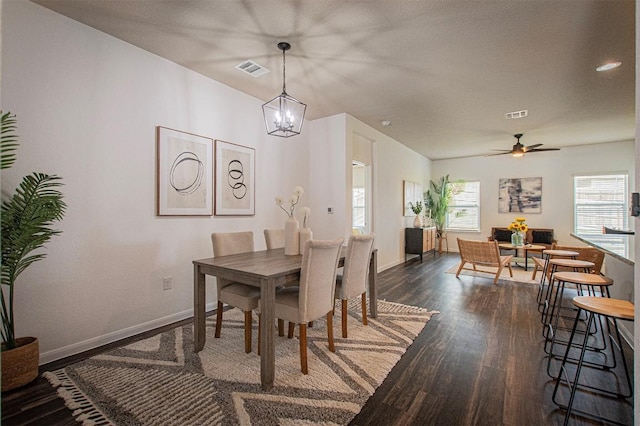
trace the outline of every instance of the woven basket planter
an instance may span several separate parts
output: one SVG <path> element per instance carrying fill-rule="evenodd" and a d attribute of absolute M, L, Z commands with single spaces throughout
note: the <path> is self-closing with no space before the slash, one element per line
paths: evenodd
<path fill-rule="evenodd" d="M 1 371 L 2 375 L 1 379 L 2 383 L 1 388 L 2 392 L 8 391 L 24 385 L 36 379 L 38 375 L 39 359 L 39 350 L 38 339 L 33 337 L 17 338 L 18 347 L 10 350 L 3 350 L 1 354 Z"/>

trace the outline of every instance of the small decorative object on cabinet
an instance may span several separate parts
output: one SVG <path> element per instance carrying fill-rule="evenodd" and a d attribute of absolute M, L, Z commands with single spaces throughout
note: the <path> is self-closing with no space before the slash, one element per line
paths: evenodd
<path fill-rule="evenodd" d="M 419 255 L 422 263 L 423 257 L 423 253 L 433 250 L 435 257 L 435 247 L 436 227 L 430 227 L 428 228 L 405 228 L 405 254 L 414 254 Z"/>

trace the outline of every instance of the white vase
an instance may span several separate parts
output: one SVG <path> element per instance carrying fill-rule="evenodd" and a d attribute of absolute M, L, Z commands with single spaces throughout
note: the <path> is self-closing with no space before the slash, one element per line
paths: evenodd
<path fill-rule="evenodd" d="M 299 246 L 300 254 L 303 254 L 306 243 L 308 241 L 312 240 L 313 236 L 313 234 L 310 228 L 302 228 L 300 229 L 299 230 Z"/>
<path fill-rule="evenodd" d="M 300 254 L 299 243 L 299 223 L 296 217 L 289 216 L 285 223 L 285 246 L 284 250 L 286 255 L 296 255 Z"/>
<path fill-rule="evenodd" d="M 413 224 L 414 228 L 422 228 L 423 224 L 422 219 L 420 215 L 416 215 L 414 219 Z"/>

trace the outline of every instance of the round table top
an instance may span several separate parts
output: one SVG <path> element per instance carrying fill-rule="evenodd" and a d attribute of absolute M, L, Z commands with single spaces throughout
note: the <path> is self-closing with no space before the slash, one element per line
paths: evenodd
<path fill-rule="evenodd" d="M 505 249 L 518 249 L 522 248 L 528 250 L 544 250 L 546 246 L 530 244 L 526 244 L 521 246 L 514 246 L 513 244 L 509 243 L 499 243 L 499 247 Z"/>
<path fill-rule="evenodd" d="M 578 296 L 573 298 L 573 305 L 591 312 L 621 319 L 630 320 L 634 320 L 634 306 L 631 302 L 624 300 L 614 299 L 603 297 Z"/>
<path fill-rule="evenodd" d="M 551 256 L 559 256 L 572 257 L 576 257 L 580 254 L 578 252 L 566 250 L 561 250 L 549 249 L 543 251 L 543 254 Z"/>

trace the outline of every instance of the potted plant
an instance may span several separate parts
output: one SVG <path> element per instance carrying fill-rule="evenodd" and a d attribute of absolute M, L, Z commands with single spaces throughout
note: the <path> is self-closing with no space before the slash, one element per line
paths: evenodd
<path fill-rule="evenodd" d="M 422 219 L 420 215 L 423 209 L 423 206 L 422 201 L 417 201 L 415 205 L 411 202 L 409 202 L 411 208 L 414 214 L 416 215 L 414 219 L 413 226 L 416 228 L 421 228 L 423 225 Z"/>
<path fill-rule="evenodd" d="M 439 253 L 442 253 L 441 242 L 445 238 L 446 219 L 447 215 L 450 211 L 450 203 L 453 196 L 461 191 L 461 180 L 451 182 L 448 174 L 440 178 L 438 182 L 430 181 L 430 188 L 424 194 L 424 203 L 426 208 L 430 210 L 430 216 L 436 228 L 436 237 L 440 240 L 439 249 Z"/>
<path fill-rule="evenodd" d="M 61 232 L 52 228 L 53 223 L 63 218 L 66 206 L 62 199 L 62 194 L 57 188 L 62 185 L 61 177 L 40 173 L 34 173 L 24 177 L 14 195 L 2 200 L 1 211 L 1 288 L 0 295 L 2 322 L 1 336 L 2 340 L 2 392 L 10 390 L 28 383 L 37 377 L 39 361 L 38 339 L 33 337 L 16 337 L 14 317 L 14 305 L 15 283 L 20 274 L 33 263 L 46 257 L 41 250 L 51 237 Z M 14 163 L 18 144 L 17 139 L 15 115 L 0 112 L 0 169 L 7 169 Z"/>

